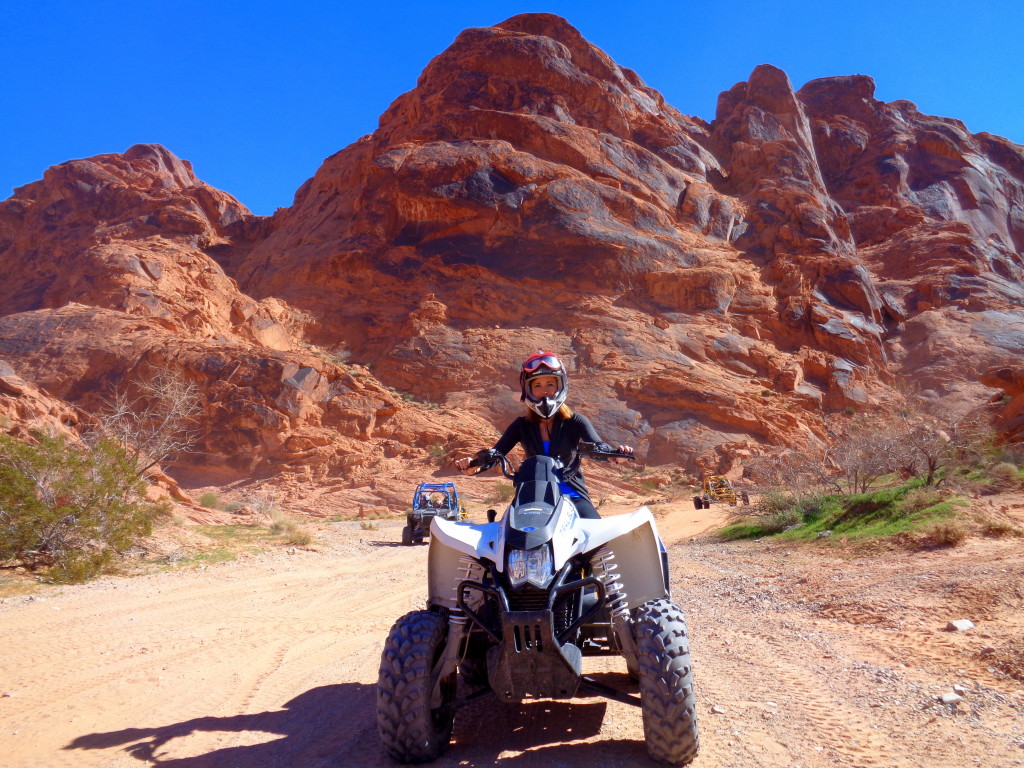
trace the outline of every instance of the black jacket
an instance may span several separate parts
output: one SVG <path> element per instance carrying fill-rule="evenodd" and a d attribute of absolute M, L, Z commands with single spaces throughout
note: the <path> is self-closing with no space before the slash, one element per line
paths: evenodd
<path fill-rule="evenodd" d="M 577 450 L 580 441 L 600 444 L 605 451 L 611 447 L 603 444 L 588 418 L 580 414 L 575 414 L 567 420 L 556 416 L 551 426 L 550 451 L 544 452 L 539 423 L 530 421 L 525 417 L 519 417 L 508 426 L 502 436 L 493 448 L 506 456 L 518 443 L 522 445 L 527 457 L 538 455 L 548 455 L 559 459 L 566 468 L 563 473 L 563 478 L 581 497 L 590 500 L 583 475 L 579 468 L 580 460 Z"/>

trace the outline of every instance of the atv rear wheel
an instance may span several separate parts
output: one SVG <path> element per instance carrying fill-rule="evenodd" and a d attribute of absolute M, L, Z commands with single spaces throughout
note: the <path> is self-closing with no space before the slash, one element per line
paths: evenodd
<path fill-rule="evenodd" d="M 700 510 L 703 506 L 702 499 L 700 496 L 696 496 L 693 498 L 693 502 L 695 509 Z"/>
<path fill-rule="evenodd" d="M 391 757 L 401 762 L 421 763 L 434 760 L 446 750 L 450 742 L 454 721 L 453 702 L 456 690 L 456 678 L 454 672 L 441 682 L 441 705 L 436 708 L 431 708 L 432 672 L 445 647 L 448 625 L 442 615 L 429 611 L 414 611 L 400 618 L 391 629 L 382 653 L 377 686 L 377 725 L 384 748 Z"/>
<path fill-rule="evenodd" d="M 686 624 L 682 610 L 670 601 L 662 599 L 647 602 L 635 609 L 633 620 L 633 633 L 636 644 L 643 725 L 648 752 L 652 759 L 675 766 L 687 765 L 696 758 L 699 748 L 695 698 Z"/>

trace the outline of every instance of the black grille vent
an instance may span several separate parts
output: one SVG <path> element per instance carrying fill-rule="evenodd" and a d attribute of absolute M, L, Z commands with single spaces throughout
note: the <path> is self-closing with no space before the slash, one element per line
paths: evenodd
<path fill-rule="evenodd" d="M 508 592 L 509 606 L 511 611 L 533 611 L 546 609 L 549 597 L 549 591 L 537 588 L 528 584 L 517 590 Z M 556 634 L 566 628 L 572 622 L 573 594 L 562 595 L 556 602 L 553 609 L 555 630 Z"/>
<path fill-rule="evenodd" d="M 509 602 L 511 610 L 516 611 L 543 610 L 546 609 L 549 595 L 548 591 L 528 584 L 517 590 L 508 593 Z"/>

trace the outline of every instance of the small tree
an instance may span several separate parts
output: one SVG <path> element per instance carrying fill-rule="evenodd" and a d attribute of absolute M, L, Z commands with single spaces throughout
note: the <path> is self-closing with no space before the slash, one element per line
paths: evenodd
<path fill-rule="evenodd" d="M 73 446 L 66 437 L 36 432 L 34 443 L 24 442 L 7 435 L 0 435 L 0 558 L 19 561 L 30 568 L 50 568 L 55 580 L 75 582 L 90 578 L 107 566 L 113 557 L 126 551 L 138 537 L 147 535 L 161 507 L 144 500 L 144 487 L 127 452 L 114 440 L 101 439 L 84 448 Z"/>
<path fill-rule="evenodd" d="M 95 418 L 95 425 L 78 444 L 62 436 L 36 431 L 30 443 L 0 434 L 0 558 L 19 561 L 31 568 L 49 567 L 55 578 L 64 581 L 83 581 L 101 571 L 114 557 L 123 553 L 140 537 L 148 534 L 161 506 L 145 501 L 145 473 L 167 457 L 188 449 L 195 437 L 194 420 L 201 408 L 195 387 L 173 373 L 159 372 L 129 389 L 117 392 L 108 402 L 108 411 Z"/>
<path fill-rule="evenodd" d="M 190 449 L 198 437 L 196 421 L 203 410 L 197 387 L 177 373 L 161 370 L 149 377 L 116 392 L 106 402 L 106 410 L 97 417 L 98 424 L 90 439 L 111 438 L 122 445 L 139 478 L 155 465 Z"/>
<path fill-rule="evenodd" d="M 820 447 L 808 447 L 802 450 L 790 449 L 782 453 L 757 457 L 748 463 L 750 476 L 761 487 L 778 489 L 794 500 L 817 495 L 822 487 L 827 484 L 828 462 L 825 451 Z"/>
<path fill-rule="evenodd" d="M 832 469 L 831 484 L 842 494 L 866 493 L 871 485 L 881 477 L 896 469 L 898 460 L 896 450 L 900 437 L 886 420 L 874 419 L 870 420 L 862 419 L 857 422 L 843 434 L 837 434 L 825 454 L 825 463 Z"/>
<path fill-rule="evenodd" d="M 927 485 L 936 485 L 944 479 L 945 469 L 951 466 L 967 466 L 976 464 L 992 453 L 994 442 L 994 431 L 982 413 L 976 411 L 963 415 L 935 414 L 924 399 L 910 394 L 894 420 L 893 430 L 895 438 L 891 449 L 900 466 L 909 474 L 923 474 Z"/>

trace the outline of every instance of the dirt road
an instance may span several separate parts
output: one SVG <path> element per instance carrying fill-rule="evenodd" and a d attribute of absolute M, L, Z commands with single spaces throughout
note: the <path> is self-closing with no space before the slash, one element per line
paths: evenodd
<path fill-rule="evenodd" d="M 199 570 L 155 573 L 7 597 L 0 605 L 0 764 L 12 768 L 68 766 L 210 768 L 386 766 L 374 721 L 374 687 L 382 642 L 396 617 L 423 604 L 426 547 L 400 547 L 400 522 L 365 531 L 352 522 L 322 525 L 317 551 L 277 551 Z M 823 766 L 1024 766 L 1024 556 L 1020 539 L 973 539 L 955 550 L 844 560 L 809 547 L 794 552 L 761 543 L 719 544 L 702 535 L 724 512 L 663 505 L 655 508 L 670 550 L 675 596 L 687 614 L 692 633 L 702 745 L 696 768 L 815 768 Z M 542 767 L 647 766 L 639 709 L 597 698 L 507 707 L 487 698 L 459 712 L 451 749 L 433 765 Z M 588 661 L 587 670 L 609 683 L 628 684 L 621 660 Z M 948 621 L 967 618 L 977 626 L 965 632 L 945 631 Z M 937 697 L 955 692 L 962 700 L 944 705 Z"/>

